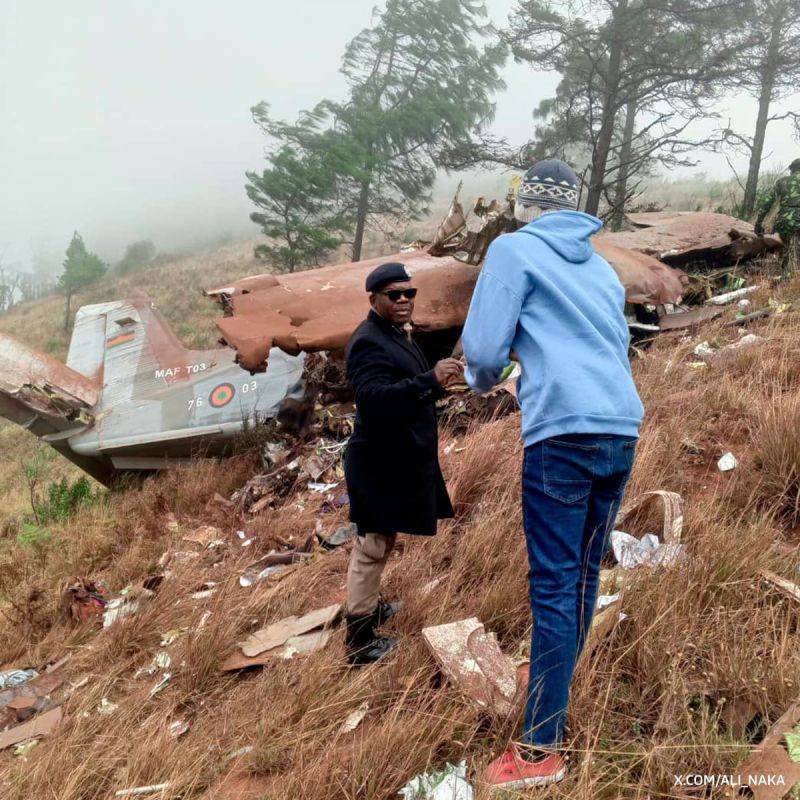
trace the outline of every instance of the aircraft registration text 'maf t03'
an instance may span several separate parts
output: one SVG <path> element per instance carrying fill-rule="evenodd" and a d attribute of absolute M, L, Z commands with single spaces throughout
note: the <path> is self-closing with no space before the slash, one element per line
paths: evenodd
<path fill-rule="evenodd" d="M 94 477 L 106 483 L 118 471 L 158 469 L 198 453 L 208 454 L 223 451 L 228 441 L 250 421 L 275 416 L 285 397 L 302 397 L 303 356 L 292 356 L 280 351 L 273 352 L 267 373 L 252 375 L 233 362 L 235 354 L 231 349 L 186 350 L 155 308 L 147 302 L 120 301 L 82 307 L 77 313 L 66 364 L 28 347 L 5 334 L 0 334 L 0 414 L 34 433 Z"/>

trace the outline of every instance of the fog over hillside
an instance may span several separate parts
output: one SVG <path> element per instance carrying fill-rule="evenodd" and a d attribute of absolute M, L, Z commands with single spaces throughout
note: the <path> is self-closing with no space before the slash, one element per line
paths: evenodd
<path fill-rule="evenodd" d="M 45 251 L 58 263 L 74 229 L 78 229 L 92 248 L 109 261 L 119 258 L 127 242 L 151 238 L 162 252 L 256 235 L 258 229 L 247 219 L 251 208 L 244 191 L 245 170 L 260 168 L 265 141 L 250 117 L 249 108 L 261 99 L 270 103 L 276 116 L 291 117 L 324 97 L 341 95 L 345 86 L 338 69 L 344 43 L 369 22 L 374 0 L 311 0 L 299 5 L 276 0 L 240 0 L 231 6 L 203 0 L 124 4 L 85 0 L 78 7 L 53 0 L 2 3 L 0 25 L 5 34 L 0 54 L 0 122 L 3 132 L 0 167 L 3 212 L 0 216 L 0 250 L 6 263 L 30 264 L 33 250 Z M 558 77 L 509 62 L 506 68 L 507 91 L 498 98 L 494 132 L 517 143 L 526 140 L 532 131 L 531 110 L 554 90 Z M 794 147 L 788 122 L 776 122 L 769 129 L 766 167 L 785 166 Z M 722 121 L 748 130 L 755 111 L 752 100 L 731 98 L 720 111 Z M 731 176 L 723 157 L 700 153 L 698 170 L 716 178 Z M 492 21 L 504 25 L 513 0 L 488 0 Z M 457 180 L 450 177 L 438 190 L 447 192 Z M 741 172 L 747 166 L 741 158 L 733 163 Z M 496 185 L 496 176 L 489 176 L 487 186 Z"/>

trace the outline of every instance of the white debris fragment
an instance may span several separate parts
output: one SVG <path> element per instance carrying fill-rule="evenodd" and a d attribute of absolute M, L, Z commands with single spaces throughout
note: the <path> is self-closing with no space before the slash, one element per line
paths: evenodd
<path fill-rule="evenodd" d="M 741 298 L 749 294 L 759 290 L 762 287 L 757 285 L 739 289 L 715 296 L 706 300 L 706 305 L 725 305 Z"/>
<path fill-rule="evenodd" d="M 162 676 L 161 680 L 155 685 L 151 688 L 150 693 L 151 697 L 162 691 L 169 683 L 171 680 L 172 674 L 168 672 L 164 672 Z"/>
<path fill-rule="evenodd" d="M 660 543 L 659 537 L 653 534 L 646 534 L 640 539 L 622 531 L 614 530 L 611 535 L 612 548 L 616 559 L 623 569 L 631 569 L 641 565 L 656 566 L 670 566 L 683 554 L 684 546 L 678 542 Z"/>
<path fill-rule="evenodd" d="M 738 465 L 738 461 L 732 452 L 727 452 L 718 460 L 717 465 L 718 469 L 722 472 L 726 472 L 735 469 Z"/>
<path fill-rule="evenodd" d="M 273 565 L 265 568 L 256 574 L 252 572 L 244 572 L 239 578 L 239 585 L 245 589 L 271 576 L 285 571 L 289 568 L 288 565 Z"/>
<path fill-rule="evenodd" d="M 38 672 L 34 669 L 15 669 L 4 672 L 0 672 L 0 689 L 4 689 L 21 685 L 30 680 L 38 676 Z"/>
<path fill-rule="evenodd" d="M 255 746 L 250 745 L 244 746 L 228 753 L 224 758 L 225 762 L 247 755 L 253 752 Z"/>
<path fill-rule="evenodd" d="M 118 708 L 118 704 L 110 702 L 107 697 L 103 697 L 100 702 L 97 709 L 98 713 L 104 715 L 110 715 L 114 713 Z"/>
<path fill-rule="evenodd" d="M 462 761 L 457 767 L 448 763 L 439 771 L 430 772 L 417 776 L 407 783 L 398 793 L 406 800 L 473 800 L 474 794 L 472 787 L 467 780 L 466 771 L 466 762 Z"/>
<path fill-rule="evenodd" d="M 164 647 L 168 646 L 172 644 L 185 633 L 185 629 L 174 629 L 169 631 L 164 634 L 161 640 L 161 646 Z"/>
<path fill-rule="evenodd" d="M 31 750 L 38 745 L 40 739 L 32 738 L 19 743 L 13 750 L 13 755 L 17 757 L 21 757 L 24 759 Z"/>
<path fill-rule="evenodd" d="M 324 493 L 330 491 L 340 484 L 338 482 L 334 483 L 308 482 L 308 488 L 312 491 L 320 493 Z"/>
<path fill-rule="evenodd" d="M 171 665 L 171 656 L 165 651 L 159 651 L 153 658 L 149 666 L 138 668 L 134 674 L 135 679 L 145 676 L 153 675 L 160 670 L 168 669 Z"/>
<path fill-rule="evenodd" d="M 151 794 L 164 791 L 170 787 L 170 782 L 165 782 L 167 783 L 156 784 L 119 790 L 115 792 L 115 797 L 127 797 Z"/>
<path fill-rule="evenodd" d="M 177 720 L 169 724 L 168 730 L 170 737 L 176 739 L 189 731 L 189 724 L 183 720 Z"/>
<path fill-rule="evenodd" d="M 699 358 L 703 359 L 712 357 L 716 351 L 709 343 L 708 341 L 703 341 L 694 348 L 693 353 Z"/>
<path fill-rule="evenodd" d="M 110 600 L 106 606 L 103 616 L 103 627 L 108 628 L 125 617 L 133 614 L 137 612 L 145 601 L 152 597 L 154 593 L 147 589 L 141 589 L 136 597 L 130 594 L 130 586 L 121 591 L 121 596 Z"/>
<path fill-rule="evenodd" d="M 348 715 L 340 727 L 338 732 L 341 734 L 349 733 L 355 730 L 360 724 L 368 712 L 369 710 L 369 703 L 365 701 L 354 711 Z"/>
<path fill-rule="evenodd" d="M 619 592 L 611 595 L 599 595 L 596 602 L 596 612 L 598 612 L 618 601 L 620 596 Z"/>

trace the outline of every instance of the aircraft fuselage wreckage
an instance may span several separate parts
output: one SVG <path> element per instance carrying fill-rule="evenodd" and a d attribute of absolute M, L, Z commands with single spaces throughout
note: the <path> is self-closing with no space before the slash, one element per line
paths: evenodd
<path fill-rule="evenodd" d="M 287 398 L 305 401 L 304 353 L 341 350 L 370 307 L 363 283 L 368 272 L 381 261 L 403 260 L 419 288 L 414 320 L 421 346 L 439 356 L 449 353 L 460 335 L 482 260 L 492 239 L 514 227 L 509 208 L 480 200 L 468 218 L 456 198 L 432 241 L 389 256 L 284 275 L 256 275 L 204 293 L 218 301 L 226 316 L 216 321 L 226 348 L 202 350 L 186 350 L 149 302 L 121 301 L 83 307 L 78 310 L 66 365 L 0 333 L 0 414 L 34 433 L 95 478 L 107 483 L 119 472 L 161 469 L 193 456 L 223 453 L 232 438 L 251 422 L 277 416 Z M 681 328 L 679 302 L 687 278 L 680 268 L 697 260 L 738 262 L 780 247 L 780 240 L 755 236 L 750 225 L 719 214 L 653 214 L 632 215 L 633 231 L 597 235 L 592 244 L 615 268 L 630 303 L 654 309 L 655 330 Z"/>
<path fill-rule="evenodd" d="M 118 472 L 161 469 L 194 455 L 219 453 L 250 420 L 273 417 L 286 396 L 302 397 L 303 357 L 274 352 L 267 372 L 253 376 L 234 363 L 234 354 L 230 349 L 192 350 L 185 349 L 155 308 L 147 302 L 122 301 L 81 307 L 77 313 L 66 365 L 0 333 L 0 414 L 34 433 L 95 478 L 106 483 Z"/>

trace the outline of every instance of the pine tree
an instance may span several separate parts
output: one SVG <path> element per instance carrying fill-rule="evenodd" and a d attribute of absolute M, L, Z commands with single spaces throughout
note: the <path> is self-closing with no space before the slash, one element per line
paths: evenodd
<path fill-rule="evenodd" d="M 337 198 L 335 171 L 329 165 L 323 146 L 303 148 L 292 144 L 285 144 L 268 156 L 269 167 L 260 173 L 248 172 L 247 176 L 250 182 L 246 187 L 248 198 L 262 210 L 251 213 L 251 220 L 259 225 L 271 243 L 258 245 L 255 252 L 257 257 L 268 259 L 278 270 L 293 272 L 299 267 L 317 265 L 343 241 L 343 233 L 352 225 L 352 219 L 340 210 Z M 263 104 L 253 109 L 254 115 L 259 114 L 263 120 L 268 118 L 268 108 Z"/>
<path fill-rule="evenodd" d="M 107 266 L 97 255 L 87 250 L 82 238 L 76 230 L 66 251 L 66 257 L 63 263 L 63 271 L 59 279 L 58 288 L 65 294 L 65 308 L 64 327 L 65 331 L 69 330 L 71 307 L 71 300 L 74 293 L 96 281 L 106 272 Z"/>
<path fill-rule="evenodd" d="M 724 131 L 728 141 L 745 151 L 749 157 L 748 173 L 744 190 L 742 215 L 749 219 L 754 213 L 767 127 L 770 122 L 792 118 L 800 131 L 800 112 L 793 110 L 775 113 L 774 108 L 775 103 L 795 93 L 800 85 L 800 15 L 796 0 L 754 0 L 749 17 L 740 25 L 743 35 L 743 47 L 737 54 L 735 71 L 730 82 L 732 88 L 745 91 L 757 99 L 758 107 L 752 136 L 742 135 L 731 130 Z"/>
<path fill-rule="evenodd" d="M 287 147 L 295 162 L 277 174 L 268 169 L 269 186 L 255 187 L 262 198 L 267 196 L 283 210 L 291 177 L 308 168 L 315 178 L 317 169 L 329 171 L 334 183 L 322 182 L 339 214 L 319 218 L 350 226 L 353 260 L 360 260 L 367 222 L 392 227 L 419 216 L 425 209 L 438 168 L 449 150 L 467 145 L 493 117 L 492 95 L 504 85 L 498 73 L 506 57 L 503 43 L 482 44 L 479 40 L 487 33 L 485 4 L 476 0 L 387 0 L 385 8 L 375 12 L 374 24 L 360 32 L 346 47 L 342 67 L 350 91 L 344 101 L 325 100 L 290 124 L 271 119 L 264 104 L 253 108 L 254 121 L 277 143 L 277 154 L 288 160 Z M 292 233 L 293 221 L 287 218 L 267 235 Z M 315 226 L 324 234 L 329 233 L 323 225 Z"/>
<path fill-rule="evenodd" d="M 535 116 L 542 121 L 536 131 L 536 141 L 530 149 L 537 158 L 578 151 L 588 167 L 585 211 L 596 215 L 604 198 L 618 215 L 629 194 L 628 181 L 635 173 L 642 174 L 655 159 L 670 166 L 689 163 L 684 155 L 712 141 L 695 139 L 685 132 L 693 120 L 708 116 L 708 104 L 733 70 L 734 49 L 728 46 L 734 37 L 736 15 L 746 0 L 605 0 L 598 14 L 579 0 L 520 0 L 510 16 L 510 27 L 502 33 L 517 59 L 531 63 L 537 69 L 555 70 L 563 76 L 555 97 L 541 104 Z"/>

